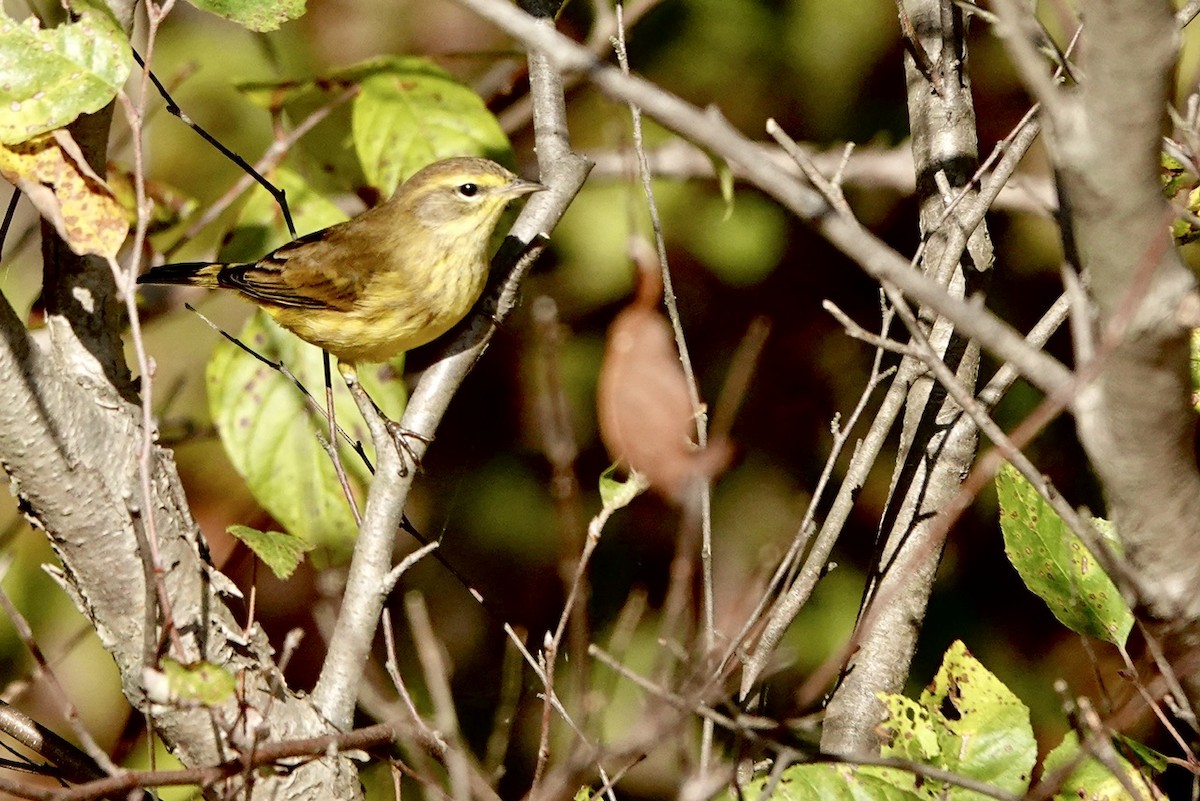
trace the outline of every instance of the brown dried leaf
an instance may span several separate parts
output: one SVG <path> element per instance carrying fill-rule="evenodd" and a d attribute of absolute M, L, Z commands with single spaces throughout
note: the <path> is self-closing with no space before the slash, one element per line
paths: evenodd
<path fill-rule="evenodd" d="M 109 189 L 79 157 L 78 148 L 65 131 L 59 130 L 13 145 L 0 145 L 0 175 L 17 187 L 32 201 L 43 217 L 53 224 L 59 235 L 76 254 L 115 257 L 128 232 L 128 226 L 121 207 Z"/>
<path fill-rule="evenodd" d="M 652 308 L 653 302 L 644 285 L 633 305 L 620 312 L 609 329 L 606 351 L 598 382 L 598 414 L 601 437 L 614 461 L 645 476 L 652 488 L 669 499 L 680 502 L 696 478 L 715 474 L 727 464 L 730 448 L 722 441 L 700 451 L 694 442 L 695 420 L 685 376 L 676 350 L 672 330 L 666 319 Z"/>

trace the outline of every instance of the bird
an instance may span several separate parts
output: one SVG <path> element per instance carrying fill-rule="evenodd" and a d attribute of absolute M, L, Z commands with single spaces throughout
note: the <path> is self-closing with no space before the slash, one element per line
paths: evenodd
<path fill-rule="evenodd" d="M 284 328 L 335 356 L 341 365 L 382 362 L 438 338 L 461 320 L 480 297 L 488 272 L 490 239 L 505 207 L 516 198 L 546 188 L 539 183 L 523 180 L 493 161 L 475 157 L 459 157 L 433 162 L 405 181 L 386 202 L 351 219 L 295 239 L 251 263 L 188 262 L 155 266 L 138 278 L 138 284 L 176 284 L 231 289 L 259 305 Z"/>
<path fill-rule="evenodd" d="M 139 284 L 187 285 L 232 290 L 254 302 L 284 328 L 335 357 L 346 381 L 354 383 L 357 364 L 382 362 L 437 339 L 465 317 L 482 293 L 488 273 L 490 240 L 505 208 L 516 198 L 546 189 L 542 184 L 522 179 L 492 160 L 476 157 L 455 157 L 434 162 L 411 175 L 386 202 L 346 221 L 300 237 L 254 261 L 243 263 L 193 262 L 156 265 L 137 279 Z"/>

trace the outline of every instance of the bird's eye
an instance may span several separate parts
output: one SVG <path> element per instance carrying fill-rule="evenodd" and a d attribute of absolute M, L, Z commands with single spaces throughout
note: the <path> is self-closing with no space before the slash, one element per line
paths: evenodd
<path fill-rule="evenodd" d="M 475 196 L 479 193 L 480 189 L 478 185 L 474 183 L 469 182 L 461 184 L 456 188 L 459 195 L 465 198 L 470 198 Z"/>

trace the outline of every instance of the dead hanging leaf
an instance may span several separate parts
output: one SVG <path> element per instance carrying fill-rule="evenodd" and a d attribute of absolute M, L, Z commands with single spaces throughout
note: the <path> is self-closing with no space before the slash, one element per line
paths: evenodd
<path fill-rule="evenodd" d="M 57 130 L 17 144 L 0 146 L 0 174 L 24 193 L 76 254 L 115 257 L 128 232 L 128 227 L 122 208 L 104 182 L 86 165 L 77 146 L 65 130 Z"/>
<path fill-rule="evenodd" d="M 613 460 L 643 475 L 653 489 L 670 500 L 681 503 L 696 478 L 713 476 L 727 465 L 730 450 L 727 442 L 715 442 L 702 450 L 693 442 L 696 418 L 669 322 L 655 309 L 662 290 L 651 272 L 643 271 L 638 294 L 632 305 L 621 312 L 609 328 L 606 350 L 599 378 L 597 398 L 600 435 Z"/>

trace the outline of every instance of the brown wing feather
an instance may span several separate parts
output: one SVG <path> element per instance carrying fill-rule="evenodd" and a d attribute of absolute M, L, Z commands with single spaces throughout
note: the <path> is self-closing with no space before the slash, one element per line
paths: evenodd
<path fill-rule="evenodd" d="M 218 278 L 220 284 L 238 291 L 259 302 L 295 308 L 348 310 L 353 307 L 378 257 L 364 248 L 361 242 L 353 248 L 346 248 L 343 223 L 301 237 L 280 247 L 253 264 L 233 265 L 221 271 Z M 353 259 L 346 259 L 348 253 L 355 254 Z"/>

